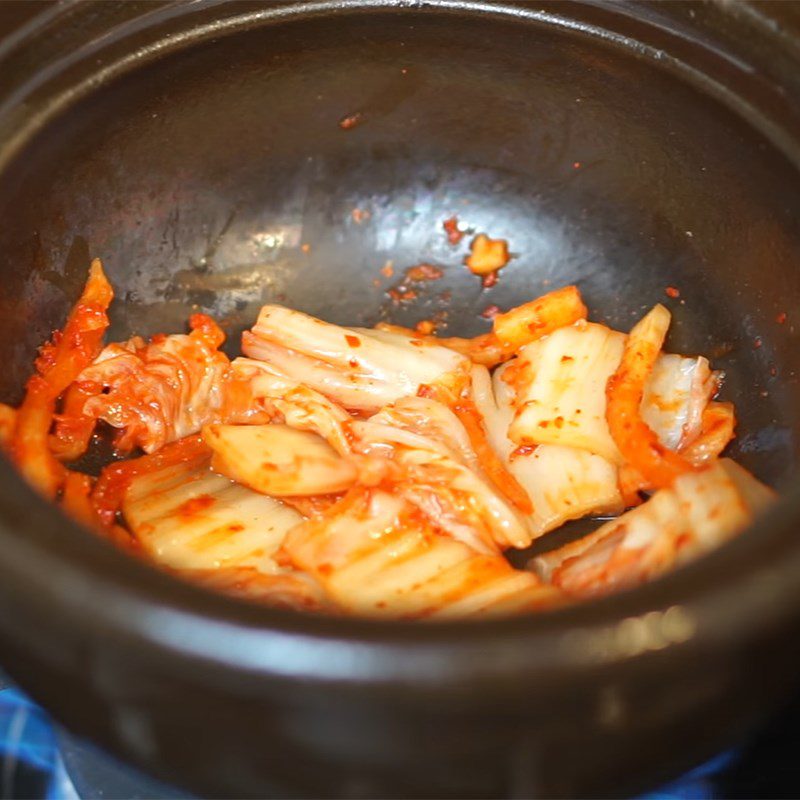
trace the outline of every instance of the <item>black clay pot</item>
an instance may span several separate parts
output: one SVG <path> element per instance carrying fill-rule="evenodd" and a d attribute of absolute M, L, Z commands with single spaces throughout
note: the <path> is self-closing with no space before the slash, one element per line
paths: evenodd
<path fill-rule="evenodd" d="M 47 8 L 0 47 L 0 400 L 17 401 L 36 350 L 77 295 L 90 255 L 102 256 L 117 290 L 114 335 L 180 330 L 192 309 L 216 314 L 235 338 L 265 300 L 282 302 L 339 322 L 370 325 L 385 315 L 406 324 L 447 306 L 450 331 L 469 334 L 487 327 L 478 314 L 487 304 L 511 305 L 559 284 L 577 281 L 597 318 L 626 329 L 648 304 L 666 301 L 675 312 L 671 348 L 708 354 L 729 373 L 724 395 L 736 401 L 740 420 L 734 455 L 764 479 L 784 489 L 784 499 L 752 531 L 703 560 L 636 591 L 538 616 L 487 623 L 419 625 L 307 618 L 209 595 L 128 559 L 72 524 L 28 489 L 5 461 L 0 468 L 0 658 L 6 670 L 69 727 L 152 772 L 214 795 L 454 796 L 619 795 L 663 780 L 743 737 L 795 686 L 800 660 L 800 490 L 792 479 L 800 428 L 800 54 L 798 4 L 416 2 L 365 0 L 298 3 L 69 3 Z M 516 257 L 495 288 L 484 292 L 443 237 L 441 221 L 454 213 L 478 229 L 509 240 Z M 388 258 L 400 269 L 424 261 L 446 265 L 445 276 L 409 309 L 388 305 L 380 269 Z M 666 298 L 666 286 L 679 287 L 681 299 Z"/>

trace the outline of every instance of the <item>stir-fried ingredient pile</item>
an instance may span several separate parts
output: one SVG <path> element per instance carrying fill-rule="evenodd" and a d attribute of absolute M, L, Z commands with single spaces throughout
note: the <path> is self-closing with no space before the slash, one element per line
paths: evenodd
<path fill-rule="evenodd" d="M 723 378 L 705 359 L 663 352 L 671 314 L 658 304 L 626 334 L 590 321 L 577 287 L 565 287 L 493 317 L 491 332 L 471 339 L 441 338 L 382 324 L 373 329 L 340 327 L 276 305 L 263 307 L 253 328 L 242 335 L 242 356 L 232 361 L 219 349 L 226 337 L 213 320 L 199 313 L 189 320 L 190 332 L 103 345 L 113 291 L 96 260 L 82 295 L 61 330 L 42 347 L 20 408 L 0 407 L 0 434 L 6 450 L 29 482 L 80 522 L 127 550 L 211 588 L 273 605 L 334 613 L 427 619 L 511 614 L 538 609 L 640 583 L 706 552 L 739 532 L 771 498 L 773 492 L 721 453 L 735 433 L 734 406 L 714 400 Z M 503 555 L 510 548 L 523 548 L 569 521 L 586 517 L 614 516 L 587 536 L 535 559 L 528 570 L 514 569 Z M 110 431 L 120 457 L 94 478 L 68 466 L 85 454 L 94 436 Z"/>

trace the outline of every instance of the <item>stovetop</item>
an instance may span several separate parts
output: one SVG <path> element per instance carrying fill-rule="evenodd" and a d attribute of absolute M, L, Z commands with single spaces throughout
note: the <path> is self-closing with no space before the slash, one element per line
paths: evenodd
<path fill-rule="evenodd" d="M 0 800 L 23 798 L 31 800 L 98 800 L 112 798 L 135 800 L 156 797 L 166 800 L 192 800 L 189 794 L 155 781 L 107 756 L 92 746 L 73 737 L 58 729 L 43 710 L 18 689 L 4 685 L 0 675 Z M 738 750 L 722 754 L 684 775 L 677 780 L 641 796 L 641 800 L 740 798 L 787 798 L 800 796 L 800 695 L 797 695 L 772 722 Z"/>

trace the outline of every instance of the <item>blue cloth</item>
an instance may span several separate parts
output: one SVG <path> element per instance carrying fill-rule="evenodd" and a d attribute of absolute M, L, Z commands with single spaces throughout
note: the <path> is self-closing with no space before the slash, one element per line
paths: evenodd
<path fill-rule="evenodd" d="M 57 741 L 52 724 L 47 714 L 23 693 L 13 687 L 0 690 L 0 800 L 78 800 L 78 796 L 65 770 L 58 751 Z M 714 777 L 730 763 L 731 756 L 726 754 L 712 760 L 683 776 L 680 780 L 642 796 L 639 800 L 715 800 L 721 796 L 716 789 Z"/>
<path fill-rule="evenodd" d="M 0 799 L 33 798 L 51 800 L 67 800 L 67 794 L 63 789 L 63 776 L 53 727 L 45 712 L 17 689 L 8 688 L 0 691 Z"/>

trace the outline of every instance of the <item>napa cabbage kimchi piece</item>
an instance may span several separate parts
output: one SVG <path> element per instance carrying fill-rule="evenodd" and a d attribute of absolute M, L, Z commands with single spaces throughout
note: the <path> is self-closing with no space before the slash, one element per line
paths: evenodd
<path fill-rule="evenodd" d="M 241 356 L 231 359 L 221 349 L 226 334 L 210 316 L 194 314 L 187 331 L 133 336 L 125 341 L 104 343 L 113 290 L 97 260 L 65 325 L 42 346 L 20 406 L 0 405 L 0 445 L 28 482 L 94 534 L 180 578 L 219 593 L 289 611 L 433 621 L 538 612 L 647 581 L 713 550 L 741 532 L 773 499 L 775 493 L 722 453 L 736 434 L 734 403 L 716 399 L 725 378 L 703 355 L 666 352 L 670 312 L 658 304 L 627 333 L 593 321 L 577 287 L 567 286 L 495 315 L 490 330 L 473 338 L 441 337 L 384 323 L 373 328 L 343 327 L 279 305 L 265 305 L 241 341 Z M 548 534 L 581 517 L 593 532 L 548 551 Z M 103 440 L 116 454 L 96 475 L 81 467 Z M 540 538 L 539 555 L 523 570 L 511 564 L 525 561 L 525 550 Z"/>

